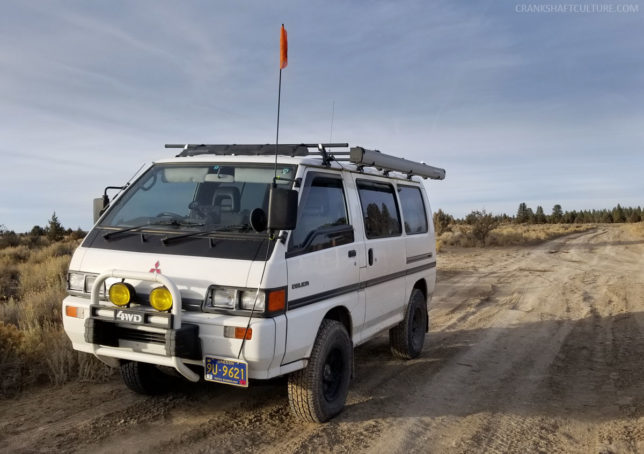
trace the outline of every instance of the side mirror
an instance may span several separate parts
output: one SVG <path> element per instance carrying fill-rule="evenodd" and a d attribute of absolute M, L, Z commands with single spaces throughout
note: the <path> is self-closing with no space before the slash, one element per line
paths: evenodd
<path fill-rule="evenodd" d="M 109 203 L 109 199 L 105 196 L 93 199 L 93 221 L 95 225 L 96 223 L 106 208 Z"/>
<path fill-rule="evenodd" d="M 268 214 L 268 228 L 275 231 L 282 230 L 291 230 L 295 229 L 297 220 L 297 213 L 298 191 L 273 187 L 270 192 Z"/>

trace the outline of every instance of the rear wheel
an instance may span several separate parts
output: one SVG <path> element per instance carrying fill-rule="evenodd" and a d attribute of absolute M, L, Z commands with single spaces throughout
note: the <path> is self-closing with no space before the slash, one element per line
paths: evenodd
<path fill-rule="evenodd" d="M 290 375 L 288 383 L 288 390 L 289 402 L 292 414 L 299 420 L 310 422 L 324 422 L 341 412 L 344 406 L 348 392 L 353 358 L 353 348 L 351 340 L 343 324 L 337 321 L 324 319 L 321 325 L 307 367 Z"/>
<path fill-rule="evenodd" d="M 411 294 L 405 318 L 401 323 L 393 328 L 389 330 L 390 346 L 392 354 L 396 357 L 403 359 L 412 359 L 418 357 L 422 351 L 424 343 L 427 326 L 428 315 L 426 302 L 424 294 L 418 289 L 414 289 Z"/>
<path fill-rule="evenodd" d="M 159 370 L 155 365 L 140 362 L 130 361 L 123 361 L 120 366 L 120 371 L 123 381 L 129 389 L 139 394 L 150 395 L 156 395 L 168 392 L 172 389 L 171 385 L 173 378 Z"/>

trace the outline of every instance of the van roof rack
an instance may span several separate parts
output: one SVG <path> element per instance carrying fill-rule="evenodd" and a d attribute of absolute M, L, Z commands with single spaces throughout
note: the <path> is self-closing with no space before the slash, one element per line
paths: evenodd
<path fill-rule="evenodd" d="M 180 148 L 184 150 L 176 156 L 182 157 L 206 154 L 225 155 L 274 155 L 276 152 L 276 144 L 219 144 L 215 145 L 211 144 L 166 144 L 164 148 Z M 306 144 L 302 143 L 300 144 L 279 144 L 277 147 L 277 154 L 291 156 L 305 156 L 310 155 L 309 148 L 344 148 L 348 147 L 348 143 L 338 143 Z"/>
<path fill-rule="evenodd" d="M 421 162 L 417 162 L 382 153 L 377 150 L 370 150 L 360 147 L 353 147 L 348 151 L 327 151 L 327 148 L 348 148 L 348 143 L 330 143 L 308 144 L 277 144 L 277 154 L 294 157 L 320 154 L 324 165 L 328 166 L 332 160 L 341 161 L 348 161 L 357 165 L 359 169 L 366 167 L 374 167 L 387 175 L 391 170 L 405 173 L 410 180 L 412 176 L 441 180 L 445 179 L 445 169 L 434 167 Z M 206 154 L 225 155 L 276 155 L 276 144 L 166 144 L 164 148 L 180 148 L 184 150 L 176 157 L 186 157 Z M 316 151 L 310 151 L 313 147 Z"/>

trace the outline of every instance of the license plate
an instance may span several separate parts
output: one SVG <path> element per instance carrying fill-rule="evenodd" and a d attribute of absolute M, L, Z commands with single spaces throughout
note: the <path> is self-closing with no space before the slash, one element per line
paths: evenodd
<path fill-rule="evenodd" d="M 243 361 L 239 361 L 235 360 L 218 358 L 207 356 L 205 357 L 204 376 L 204 380 L 236 386 L 244 387 L 248 387 L 248 378 L 247 363 Z"/>

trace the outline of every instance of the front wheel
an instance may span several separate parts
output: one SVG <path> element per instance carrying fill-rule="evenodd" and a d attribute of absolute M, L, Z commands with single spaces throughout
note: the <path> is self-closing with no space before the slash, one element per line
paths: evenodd
<path fill-rule="evenodd" d="M 418 357 L 422 351 L 424 343 L 427 326 L 428 317 L 426 301 L 424 294 L 418 289 L 414 289 L 411 294 L 405 317 L 403 321 L 389 331 L 390 347 L 393 356 L 403 359 L 412 359 Z"/>
<path fill-rule="evenodd" d="M 351 373 L 353 357 L 353 345 L 345 327 L 340 322 L 324 319 L 321 325 L 307 367 L 290 375 L 288 382 L 288 394 L 291 411 L 296 418 L 303 421 L 321 423 L 328 420 L 342 411 L 347 397 Z"/>
<path fill-rule="evenodd" d="M 150 395 L 157 395 L 169 392 L 172 388 L 171 384 L 173 380 L 170 376 L 165 374 L 154 365 L 146 363 L 131 361 L 123 361 L 120 366 L 120 370 L 123 381 L 129 389 L 139 394 Z"/>

